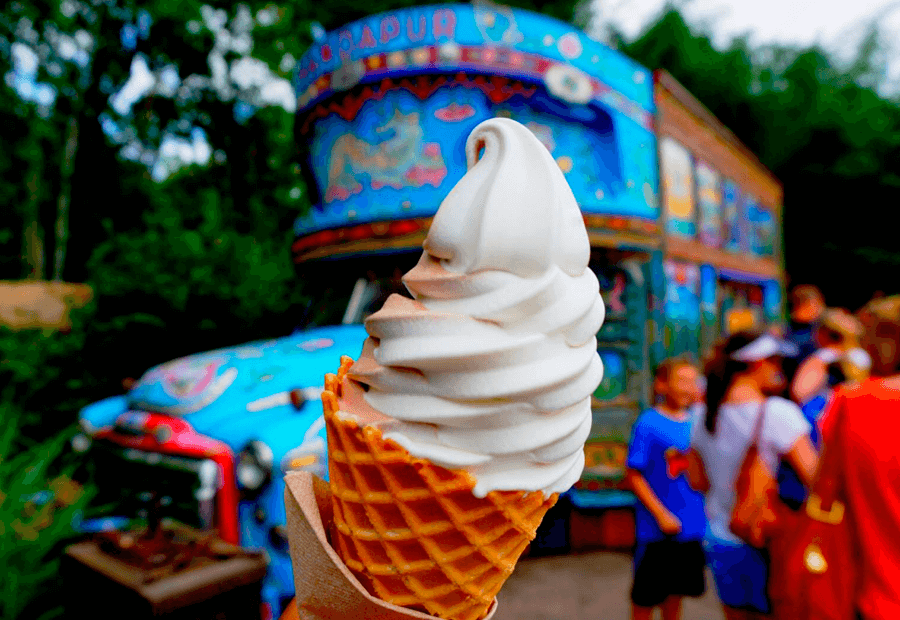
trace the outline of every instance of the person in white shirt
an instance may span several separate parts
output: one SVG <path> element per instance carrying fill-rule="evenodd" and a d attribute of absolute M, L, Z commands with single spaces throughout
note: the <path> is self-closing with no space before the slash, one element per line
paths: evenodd
<path fill-rule="evenodd" d="M 729 525 L 736 498 L 736 482 L 745 456 L 752 442 L 760 415 L 764 415 L 758 442 L 761 457 L 774 476 L 782 459 L 792 464 L 808 486 L 818 462 L 816 452 L 809 438 L 810 426 L 797 404 L 775 395 L 783 391 L 785 382 L 780 359 L 795 352 L 795 346 L 768 333 L 740 332 L 731 336 L 718 345 L 706 367 L 707 387 L 705 415 L 694 426 L 689 458 L 691 486 L 705 493 L 705 508 L 709 522 L 707 554 L 727 620 L 746 620 L 765 617 L 772 610 L 767 594 L 769 555 L 744 543 L 730 531 Z"/>

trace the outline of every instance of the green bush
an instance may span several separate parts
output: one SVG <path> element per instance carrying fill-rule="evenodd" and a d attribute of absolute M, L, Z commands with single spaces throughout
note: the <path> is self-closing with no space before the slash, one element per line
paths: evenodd
<path fill-rule="evenodd" d="M 72 484 L 69 477 L 75 467 L 66 449 L 73 430 L 65 430 L 48 440 L 22 447 L 23 437 L 20 431 L 21 410 L 10 401 L 0 402 L 0 564 L 3 568 L 3 578 L 0 582 L 0 617 L 4 620 L 59 617 L 63 611 L 60 596 L 47 596 L 59 588 L 58 577 L 60 558 L 65 545 L 76 535 L 72 526 L 92 494 Z"/>
<path fill-rule="evenodd" d="M 68 333 L 50 330 L 12 330 L 0 327 L 0 393 L 0 402 L 16 406 L 19 435 L 14 442 L 20 450 L 25 437 L 34 441 L 48 440 L 75 422 L 78 410 L 96 398 L 100 386 L 88 360 L 87 343 L 96 307 L 92 304 L 84 308 L 71 312 L 72 328 Z"/>

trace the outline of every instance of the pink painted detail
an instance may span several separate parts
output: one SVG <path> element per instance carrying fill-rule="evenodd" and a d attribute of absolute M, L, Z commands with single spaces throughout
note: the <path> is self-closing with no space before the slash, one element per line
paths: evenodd
<path fill-rule="evenodd" d="M 319 338 L 297 344 L 297 347 L 309 352 L 318 350 L 328 348 L 334 345 L 334 341 L 332 339 L 324 338 Z"/>
<path fill-rule="evenodd" d="M 170 396 L 180 399 L 191 399 L 203 393 L 210 385 L 217 375 L 219 368 L 225 363 L 225 359 L 221 357 L 214 358 L 178 360 L 166 365 L 162 385 L 165 392 Z"/>
<path fill-rule="evenodd" d="M 349 199 L 352 195 L 360 193 L 364 189 L 362 185 L 357 183 L 356 185 L 348 188 L 337 185 L 330 186 L 325 197 L 325 202 L 342 201 Z"/>
<path fill-rule="evenodd" d="M 559 38 L 558 44 L 558 48 L 561 54 L 566 58 L 571 60 L 579 57 L 582 53 L 583 49 L 580 41 L 577 35 L 573 33 L 568 33 Z"/>
<path fill-rule="evenodd" d="M 420 187 L 428 183 L 437 188 L 446 176 L 447 171 L 445 167 L 437 168 L 431 168 L 421 165 L 416 165 L 406 172 L 405 177 L 411 184 Z"/>
<path fill-rule="evenodd" d="M 383 188 L 388 187 L 399 190 L 403 188 L 404 184 L 397 182 L 383 180 L 372 180 L 371 185 L 372 189 L 378 190 Z"/>
<path fill-rule="evenodd" d="M 614 286 L 608 297 L 607 301 L 610 310 L 614 313 L 624 313 L 626 309 L 623 298 L 626 288 L 626 284 L 625 277 L 621 274 L 616 274 L 614 282 Z"/>
<path fill-rule="evenodd" d="M 458 122 L 474 116 L 476 111 L 472 105 L 466 104 L 461 105 L 457 103 L 452 103 L 445 107 L 437 110 L 433 114 L 440 120 L 446 122 Z"/>
<path fill-rule="evenodd" d="M 423 155 L 426 157 L 436 159 L 441 157 L 440 149 L 440 145 L 437 143 L 426 143 L 423 148 Z"/>
<path fill-rule="evenodd" d="M 190 424 L 183 419 L 167 416 L 162 414 L 130 411 L 120 416 L 119 422 L 133 430 L 138 430 L 137 425 L 142 426 L 143 434 L 134 435 L 117 432 L 115 427 L 104 427 L 95 436 L 100 439 L 105 439 L 124 447 L 144 451 L 191 458 L 208 459 L 216 463 L 219 469 L 221 486 L 216 496 L 216 506 L 215 525 L 222 539 L 233 544 L 239 544 L 238 502 L 239 498 L 235 476 L 235 455 L 227 444 L 197 433 Z"/>

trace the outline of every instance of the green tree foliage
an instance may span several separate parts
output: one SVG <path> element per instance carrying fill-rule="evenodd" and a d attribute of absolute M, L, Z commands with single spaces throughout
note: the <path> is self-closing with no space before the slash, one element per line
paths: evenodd
<path fill-rule="evenodd" d="M 353 0 L 329 0 L 328 2 L 312 3 L 306 9 L 306 16 L 320 24 L 327 30 L 332 30 L 352 21 L 371 15 L 392 10 L 420 6 L 424 3 L 413 0 L 376 0 L 364 3 Z M 486 5 L 499 4 L 525 9 L 544 14 L 566 22 L 572 22 L 583 28 L 588 25 L 592 14 L 589 3 L 578 0 L 517 0 L 510 2 L 495 3 L 488 0 L 475 0 L 475 2 Z"/>
<path fill-rule="evenodd" d="M 792 281 L 818 283 L 833 304 L 855 307 L 863 304 L 875 290 L 896 291 L 898 286 L 891 273 L 899 260 L 889 207 L 900 204 L 900 104 L 879 96 L 875 89 L 883 72 L 876 57 L 879 48 L 876 29 L 864 38 L 856 61 L 849 67 L 837 67 L 821 49 L 749 48 L 745 40 L 737 40 L 725 51 L 715 49 L 708 36 L 692 29 L 677 10 L 671 9 L 634 41 L 618 40 L 618 48 L 649 68 L 665 68 L 737 135 L 785 185 L 785 262 Z"/>
<path fill-rule="evenodd" d="M 63 280 L 89 282 L 95 289 L 98 309 L 87 340 L 98 389 L 117 388 L 122 375 L 139 375 L 148 365 L 205 348 L 283 334 L 295 328 L 304 299 L 289 256 L 293 221 L 309 205 L 293 145 L 293 96 L 289 83 L 294 65 L 311 41 L 314 24 L 331 29 L 367 14 L 415 5 L 405 0 L 370 3 L 229 2 L 101 0 L 40 0 L 12 3 L 0 11 L 0 59 L 7 60 L 8 78 L 17 71 L 15 47 L 31 49 L 38 59 L 32 82 L 52 89 L 56 99 L 50 104 L 21 99 L 7 78 L 1 112 L 11 120 L 2 130 L 19 149 L 0 157 L 0 194 L 16 207 L 15 221 L 0 223 L 0 242 L 7 250 L 0 277 L 52 276 L 61 246 L 64 250 Z M 576 0 L 527 0 L 516 4 L 570 20 L 579 8 Z M 123 98 L 136 74 L 149 74 L 154 85 L 129 103 Z M 68 205 L 65 237 L 55 237 L 61 204 Z"/>

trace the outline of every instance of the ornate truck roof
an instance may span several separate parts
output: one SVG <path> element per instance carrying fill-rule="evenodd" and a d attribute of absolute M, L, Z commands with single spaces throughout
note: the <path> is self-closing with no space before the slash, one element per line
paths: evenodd
<path fill-rule="evenodd" d="M 296 133 L 315 206 L 295 223 L 297 261 L 350 251 L 369 252 L 389 246 L 418 247 L 443 197 L 466 171 L 462 144 L 469 133 L 482 119 L 505 115 L 526 124 L 540 138 L 562 168 L 591 229 L 626 230 L 651 238 L 659 232 L 653 82 L 652 72 L 562 21 L 527 11 L 491 5 L 426 6 L 374 15 L 333 31 L 312 46 L 299 62 L 294 84 L 298 100 Z"/>

